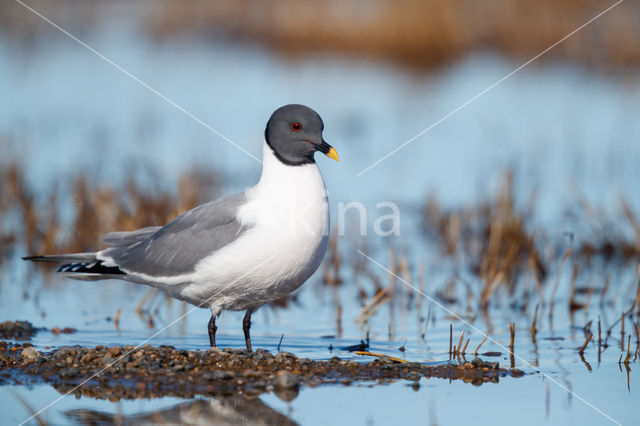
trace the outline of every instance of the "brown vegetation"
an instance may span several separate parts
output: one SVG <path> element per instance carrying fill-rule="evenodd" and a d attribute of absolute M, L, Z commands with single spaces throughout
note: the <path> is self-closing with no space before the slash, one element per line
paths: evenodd
<path fill-rule="evenodd" d="M 600 294 L 600 303 L 612 303 L 619 294 L 609 294 L 611 266 L 636 269 L 640 260 L 640 242 L 636 231 L 640 227 L 631 206 L 622 198 L 619 213 L 600 210 L 593 206 L 584 204 L 583 197 L 577 196 L 577 205 L 571 208 L 572 226 L 580 232 L 580 239 L 573 235 L 550 233 L 547 229 L 533 225 L 535 197 L 531 196 L 522 208 L 514 197 L 513 178 L 509 172 L 503 180 L 497 195 L 478 204 L 443 210 L 435 197 L 429 197 L 423 206 L 422 227 L 429 244 L 436 243 L 444 259 L 449 260 L 453 267 L 452 276 L 445 288 L 436 294 L 442 302 L 456 303 L 459 295 L 456 285 L 461 282 L 466 285 L 468 294 L 468 310 L 471 301 L 485 311 L 495 299 L 495 292 L 502 287 L 515 296 L 513 303 L 526 311 L 530 302 L 546 305 L 547 301 L 543 289 L 546 284 L 552 284 L 549 302 L 549 317 L 552 322 L 555 301 L 563 269 L 569 258 L 573 271 L 568 290 L 568 306 L 570 313 L 588 309 L 594 294 Z M 608 278 L 599 285 L 577 285 L 579 272 L 596 270 Z M 480 279 L 467 282 L 458 276 L 460 270 Z M 640 283 L 628 302 L 635 298 L 640 305 Z M 538 294 L 537 301 L 530 298 L 529 283 L 535 283 L 533 292 Z M 537 307 L 531 332 L 535 339 Z M 611 220 L 617 216 L 621 216 L 621 220 Z"/>
<path fill-rule="evenodd" d="M 28 3 L 42 14 L 76 33 L 91 29 L 103 18 L 126 18 L 137 20 L 159 39 L 185 35 L 216 36 L 266 45 L 288 56 L 306 56 L 325 51 L 389 61 L 422 69 L 442 65 L 477 50 L 493 50 L 523 60 L 533 57 L 560 40 L 615 3 L 615 0 L 501 0 L 488 2 L 480 0 L 387 0 L 375 2 L 324 0 L 269 0 L 258 2 L 227 0 L 208 2 L 200 0 L 161 0 L 138 3 L 134 6 L 127 2 L 103 3 L 72 0 L 33 1 Z M 571 60 L 602 67 L 637 67 L 640 63 L 640 3 L 625 1 L 556 47 L 546 56 Z M 14 1 L 0 5 L 0 27 L 4 32 L 26 39 L 32 38 L 37 31 L 54 31 L 38 17 Z"/>
<path fill-rule="evenodd" d="M 35 196 L 33 189 L 29 187 L 19 166 L 15 164 L 0 167 L 0 179 L 3 183 L 0 189 L 0 234 L 4 254 L 17 243 L 24 244 L 26 251 L 31 254 L 48 254 L 94 250 L 99 247 L 102 235 L 117 230 L 127 231 L 147 226 L 162 225 L 183 212 L 212 197 L 216 183 L 214 175 L 196 171 L 186 174 L 179 181 L 176 193 L 148 190 L 131 176 L 121 188 L 108 187 L 82 174 L 76 175 L 71 185 L 72 197 L 66 197 L 73 205 L 60 205 L 59 196 L 54 187 L 47 194 Z M 65 208 L 75 211 L 73 223 L 65 230 L 61 225 L 60 212 Z M 4 216 L 17 216 L 19 226 L 2 228 Z"/>
<path fill-rule="evenodd" d="M 480 0 L 413 0 L 368 2 L 327 0 L 317 1 L 272 0 L 261 2 L 231 1 L 213 2 L 166 0 L 148 16 L 149 26 L 155 35 L 164 36 L 187 32 L 210 34 L 220 33 L 236 38 L 260 42 L 287 54 L 304 55 L 320 51 L 341 53 L 392 61 L 420 68 L 438 66 L 478 49 L 491 49 L 522 59 L 532 57 L 552 45 L 615 2 L 598 0 L 570 0 L 559 2 L 551 0 L 503 0 L 487 2 Z M 637 19 L 638 3 L 623 3 L 555 49 L 550 55 L 592 64 L 626 66 L 640 64 L 640 25 Z"/>
<path fill-rule="evenodd" d="M 507 174 L 495 200 L 487 200 L 479 205 L 444 211 L 434 197 L 428 198 L 423 211 L 423 229 L 430 239 L 439 245 L 443 254 L 467 265 L 473 274 L 483 280 L 484 286 L 481 292 L 480 305 L 486 309 L 493 293 L 499 285 L 506 285 L 512 291 L 525 274 L 532 275 L 539 287 L 547 275 L 548 267 L 537 242 L 538 238 L 528 222 L 532 214 L 533 198 L 526 209 L 517 209 L 513 195 L 512 174 Z"/>

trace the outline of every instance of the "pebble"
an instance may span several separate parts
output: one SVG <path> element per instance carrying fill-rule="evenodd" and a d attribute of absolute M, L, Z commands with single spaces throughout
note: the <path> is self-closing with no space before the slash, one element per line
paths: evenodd
<path fill-rule="evenodd" d="M 268 360 L 272 360 L 274 358 L 272 354 L 267 351 L 260 349 L 258 349 L 254 354 L 253 359 L 259 362 L 263 362 Z"/>
<path fill-rule="evenodd" d="M 259 355 L 267 357 L 273 357 L 273 355 L 268 351 L 260 348 L 255 351 L 256 356 L 257 355 Z"/>
<path fill-rule="evenodd" d="M 483 366 L 483 361 L 479 358 L 475 358 L 471 361 L 471 365 L 475 368 L 478 368 Z"/>
<path fill-rule="evenodd" d="M 41 355 L 35 348 L 31 347 L 27 347 L 22 351 L 20 357 L 28 361 L 37 361 L 41 356 Z"/>
<path fill-rule="evenodd" d="M 378 358 L 379 362 L 386 365 L 393 365 L 397 363 L 390 358 L 386 356 L 382 356 Z"/>
<path fill-rule="evenodd" d="M 99 357 L 99 354 L 95 351 L 91 351 L 90 349 L 81 359 L 81 361 L 84 363 L 89 363 L 93 361 L 95 359 Z"/>
<path fill-rule="evenodd" d="M 499 362 L 486 362 L 482 360 L 479 358 L 475 358 L 471 361 L 471 365 L 475 368 L 495 369 L 499 369 Z M 469 368 L 464 366 L 463 366 L 465 368 Z"/>
<path fill-rule="evenodd" d="M 275 357 L 276 362 L 282 362 L 287 360 L 288 359 L 297 360 L 297 357 L 293 354 L 289 352 L 281 351 L 280 350 Z"/>
<path fill-rule="evenodd" d="M 75 356 L 76 352 L 74 348 L 70 347 L 63 347 L 54 352 L 53 359 L 65 359 L 70 356 Z"/>

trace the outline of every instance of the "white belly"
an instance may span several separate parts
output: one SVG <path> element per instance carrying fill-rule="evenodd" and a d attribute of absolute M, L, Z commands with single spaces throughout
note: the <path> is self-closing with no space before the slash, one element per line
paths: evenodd
<path fill-rule="evenodd" d="M 326 252 L 329 228 L 329 218 L 326 191 L 320 172 L 315 164 L 300 166 L 285 166 L 272 156 L 264 155 L 265 164 L 260 182 L 247 191 L 248 203 L 239 211 L 239 219 L 250 228 L 230 245 L 218 251 L 199 263 L 190 283 L 181 288 L 179 297 L 198 305 L 206 301 L 201 307 L 211 307 L 215 310 L 243 310 L 257 307 L 287 295 L 298 288 L 317 270 Z"/>

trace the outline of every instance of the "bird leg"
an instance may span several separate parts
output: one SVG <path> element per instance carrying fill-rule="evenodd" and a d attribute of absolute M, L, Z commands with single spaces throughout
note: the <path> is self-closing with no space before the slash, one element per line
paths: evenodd
<path fill-rule="evenodd" d="M 251 352 L 252 348 L 250 336 L 251 318 L 251 316 L 253 312 L 254 311 L 250 309 L 248 310 L 247 310 L 243 319 L 243 330 L 245 338 L 246 345 L 247 351 Z"/>
<path fill-rule="evenodd" d="M 210 343 L 211 347 L 216 347 L 215 338 L 215 334 L 217 330 L 217 328 L 215 324 L 215 319 L 216 317 L 213 313 L 208 323 L 208 331 Z"/>

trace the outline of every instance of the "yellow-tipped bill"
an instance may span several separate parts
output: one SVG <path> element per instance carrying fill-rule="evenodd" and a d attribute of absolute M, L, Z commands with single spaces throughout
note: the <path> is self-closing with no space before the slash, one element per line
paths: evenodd
<path fill-rule="evenodd" d="M 327 158 L 328 157 L 338 162 L 339 162 L 339 157 L 337 152 L 332 146 L 326 154 Z"/>

